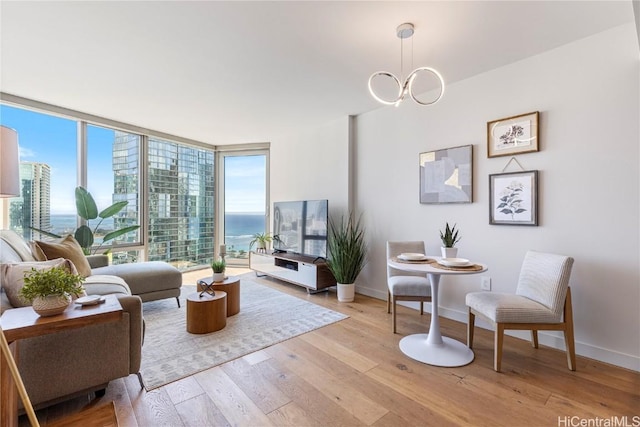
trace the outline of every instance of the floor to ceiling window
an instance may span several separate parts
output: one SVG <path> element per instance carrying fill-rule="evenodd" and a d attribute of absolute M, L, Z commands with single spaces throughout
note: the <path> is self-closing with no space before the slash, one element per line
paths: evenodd
<path fill-rule="evenodd" d="M 140 165 L 141 135 L 93 125 L 86 125 L 87 154 L 87 189 L 95 200 L 99 212 L 116 202 L 127 201 L 127 205 L 120 211 L 112 217 L 103 219 L 99 217 L 88 222 L 89 227 L 94 230 L 95 246 L 102 250 L 115 246 L 112 256 L 113 263 L 136 262 L 140 257 L 139 250 L 117 250 L 117 246 L 141 246 L 140 230 L 133 231 L 102 244 L 102 238 L 107 233 L 133 225 L 140 225 L 139 174 Z"/>
<path fill-rule="evenodd" d="M 33 230 L 39 230 L 59 235 L 73 233 L 79 225 L 75 202 L 75 187 L 81 185 L 91 193 L 100 211 L 118 201 L 128 200 L 127 206 L 112 218 L 90 221 L 88 225 L 95 230 L 95 250 L 107 232 L 130 225 L 141 225 L 140 229 L 105 244 L 98 251 L 110 250 L 115 263 L 155 260 L 166 261 L 184 270 L 208 265 L 220 253 L 215 244 L 227 244 L 227 261 L 247 264 L 249 244 L 253 234 L 268 231 L 267 187 L 268 148 L 244 151 L 241 145 L 234 146 L 235 151 L 221 154 L 223 175 L 216 175 L 216 148 L 180 137 L 160 138 L 136 127 L 34 101 L 3 94 L 3 101 L 0 105 L 0 124 L 17 130 L 19 138 L 22 188 L 20 196 L 0 203 L 0 227 L 14 229 L 28 240 L 51 238 Z M 216 191 L 225 195 L 217 200 L 222 206 L 216 219 Z M 226 232 L 225 238 L 216 237 L 216 231 Z"/>
<path fill-rule="evenodd" d="M 74 193 L 74 184 L 76 180 L 76 121 L 4 105 L 0 105 L 0 117 L 3 125 L 17 130 L 20 150 L 20 169 L 21 193 L 19 197 L 9 199 L 7 213 L 3 221 L 2 228 L 7 227 L 22 235 L 26 240 L 49 238 L 39 233 L 34 229 L 42 230 L 56 234 L 72 233 L 76 228 L 77 222 Z"/>
<path fill-rule="evenodd" d="M 266 186 L 267 172 L 267 156 L 265 150 L 260 152 L 238 153 L 223 154 L 223 158 L 224 220 L 223 226 L 224 234 L 224 242 L 227 254 L 226 260 L 229 264 L 248 265 L 248 254 L 252 237 L 257 233 L 264 233 L 268 228 L 268 215 Z"/>

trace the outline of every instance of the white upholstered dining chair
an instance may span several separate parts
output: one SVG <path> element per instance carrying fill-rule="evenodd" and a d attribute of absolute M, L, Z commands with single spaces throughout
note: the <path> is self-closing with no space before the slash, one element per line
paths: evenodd
<path fill-rule="evenodd" d="M 392 267 L 387 264 L 387 280 L 388 288 L 387 311 L 390 314 L 393 307 L 392 316 L 392 332 L 396 334 L 396 301 L 420 301 L 420 315 L 424 313 L 423 302 L 431 302 L 431 285 L 426 275 L 419 273 L 414 273 L 398 270 Z M 420 253 L 425 254 L 425 246 L 423 241 L 387 241 L 387 260 L 404 253 Z"/>
<path fill-rule="evenodd" d="M 466 295 L 466 301 L 469 311 L 467 334 L 467 345 L 472 349 L 473 342 L 475 315 L 479 315 L 491 322 L 495 328 L 494 345 L 494 370 L 500 373 L 504 330 L 531 330 L 531 337 L 533 348 L 538 348 L 537 330 L 560 330 L 564 332 L 568 366 L 570 370 L 575 371 L 575 351 L 573 321 L 570 289 L 568 285 L 574 258 L 560 255 L 530 251 L 524 257 L 515 294 L 487 292 L 474 292 Z"/>

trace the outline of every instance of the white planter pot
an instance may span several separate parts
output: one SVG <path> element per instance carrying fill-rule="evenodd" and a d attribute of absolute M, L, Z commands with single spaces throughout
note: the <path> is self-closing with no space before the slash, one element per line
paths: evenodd
<path fill-rule="evenodd" d="M 65 311 L 69 304 L 71 300 L 68 296 L 50 295 L 46 297 L 37 297 L 33 300 L 32 307 L 36 313 L 43 317 L 52 316 L 59 314 Z"/>
<path fill-rule="evenodd" d="M 213 279 L 213 282 L 223 282 L 225 277 L 225 273 L 223 272 L 221 273 L 213 273 L 212 275 Z"/>
<path fill-rule="evenodd" d="M 337 294 L 339 302 L 353 302 L 355 295 L 355 284 L 343 284 L 337 283 Z"/>
<path fill-rule="evenodd" d="M 451 248 L 441 247 L 441 251 L 443 259 L 444 258 L 456 258 L 457 256 L 458 248 L 454 247 Z"/>

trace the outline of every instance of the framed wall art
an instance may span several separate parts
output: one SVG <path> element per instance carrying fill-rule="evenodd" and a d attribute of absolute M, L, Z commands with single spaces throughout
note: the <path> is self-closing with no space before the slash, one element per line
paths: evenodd
<path fill-rule="evenodd" d="M 427 204 L 456 203 L 471 203 L 473 194 L 472 181 L 473 150 L 471 145 L 455 147 L 420 153 L 419 159 L 420 179 L 420 203 Z"/>
<path fill-rule="evenodd" d="M 538 209 L 537 205 L 538 191 L 538 170 L 513 172 L 494 174 L 489 175 L 489 187 L 490 193 L 489 214 L 490 224 L 495 225 L 527 225 L 538 226 Z"/>
<path fill-rule="evenodd" d="M 494 157 L 518 154 L 539 151 L 539 137 L 538 135 L 539 111 L 529 113 L 497 120 L 493 121 L 487 123 L 487 153 L 489 158 Z"/>

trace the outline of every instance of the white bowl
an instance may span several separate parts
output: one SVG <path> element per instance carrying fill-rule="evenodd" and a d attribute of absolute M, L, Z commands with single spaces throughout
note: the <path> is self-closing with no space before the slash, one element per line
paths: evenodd
<path fill-rule="evenodd" d="M 458 267 L 467 266 L 471 264 L 469 260 L 468 259 L 460 258 L 444 258 L 440 260 L 437 262 L 445 266 L 454 267 Z"/>
<path fill-rule="evenodd" d="M 419 253 L 402 253 L 397 257 L 400 259 L 414 261 L 419 260 L 423 260 L 427 257 L 423 254 Z"/>

